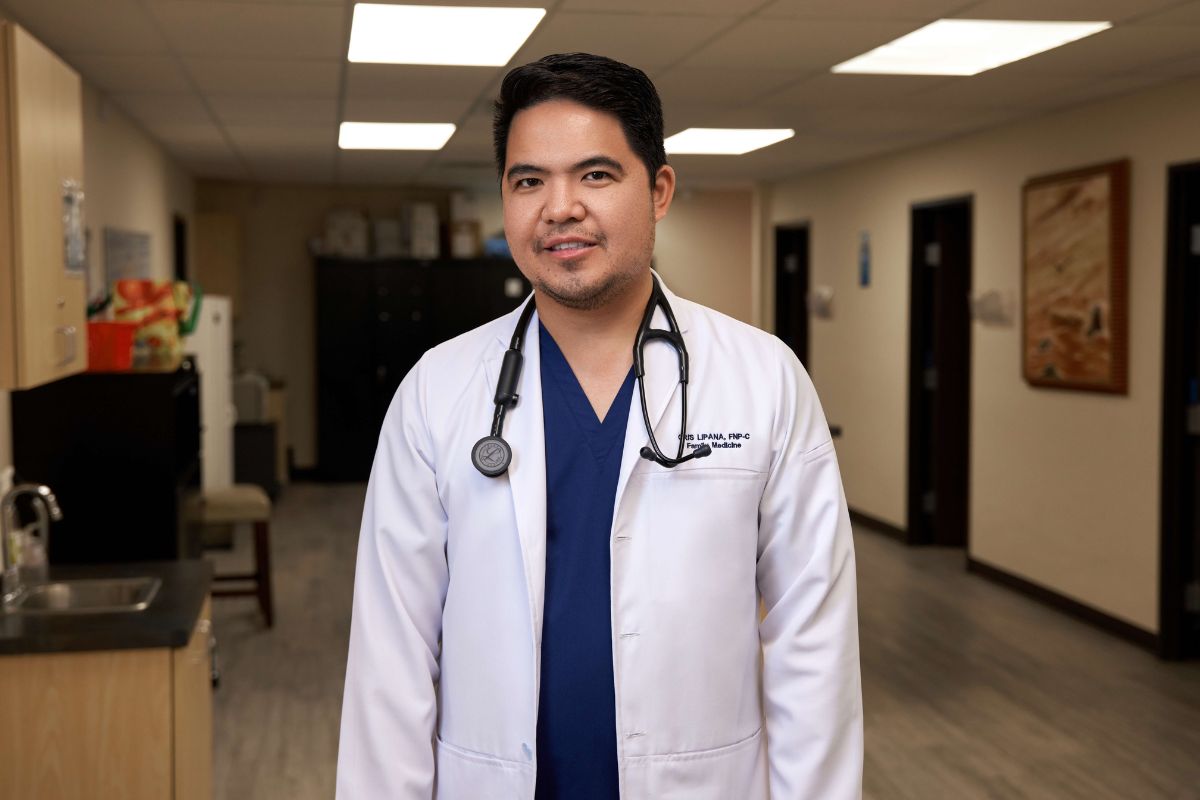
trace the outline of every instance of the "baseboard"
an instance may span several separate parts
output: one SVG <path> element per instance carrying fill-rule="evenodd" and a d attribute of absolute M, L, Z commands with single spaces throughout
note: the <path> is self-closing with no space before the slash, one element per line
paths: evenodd
<path fill-rule="evenodd" d="M 849 514 L 852 524 L 873 530 L 903 543 L 908 544 L 908 538 L 905 530 L 854 509 L 849 509 Z"/>
<path fill-rule="evenodd" d="M 1155 634 L 1112 616 L 1095 608 L 1065 596 L 1057 592 L 1001 569 L 973 559 L 967 556 L 967 571 L 1007 587 L 1091 625 L 1157 654 L 1159 647 L 1159 637 Z"/>

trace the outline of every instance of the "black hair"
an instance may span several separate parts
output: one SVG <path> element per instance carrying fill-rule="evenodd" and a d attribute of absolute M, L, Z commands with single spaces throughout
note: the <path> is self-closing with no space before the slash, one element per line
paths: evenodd
<path fill-rule="evenodd" d="M 529 64 L 512 69 L 505 77 L 494 105 L 493 134 L 497 172 L 503 178 L 508 136 L 513 118 L 519 111 L 549 100 L 566 99 L 613 116 L 619 121 L 630 147 L 646 166 L 652 187 L 660 167 L 667 163 L 663 140 L 663 117 L 661 101 L 653 84 L 643 71 L 606 57 L 583 53 L 549 55 Z"/>

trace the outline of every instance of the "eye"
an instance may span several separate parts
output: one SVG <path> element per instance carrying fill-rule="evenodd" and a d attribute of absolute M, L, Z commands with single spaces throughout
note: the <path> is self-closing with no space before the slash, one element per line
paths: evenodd
<path fill-rule="evenodd" d="M 599 170 L 587 172 L 584 176 L 585 180 L 593 182 L 603 181 L 611 179 L 610 173 Z"/>
<path fill-rule="evenodd" d="M 514 184 L 514 188 L 519 189 L 532 188 L 541 182 L 538 178 L 526 177 L 517 180 Z"/>

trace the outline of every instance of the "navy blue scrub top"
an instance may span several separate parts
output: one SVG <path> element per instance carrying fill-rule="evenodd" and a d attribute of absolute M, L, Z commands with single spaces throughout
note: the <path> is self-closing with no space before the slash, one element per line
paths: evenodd
<path fill-rule="evenodd" d="M 547 553 L 541 658 L 541 680 L 537 736 L 536 800 L 619 800 L 610 602 L 610 535 L 614 502 L 634 381 L 632 367 L 601 423 L 564 356 L 546 329 L 539 324 L 540 353 L 547 475 Z"/>

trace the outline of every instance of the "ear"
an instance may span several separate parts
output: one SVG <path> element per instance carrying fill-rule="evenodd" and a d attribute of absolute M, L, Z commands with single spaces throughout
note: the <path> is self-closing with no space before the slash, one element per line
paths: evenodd
<path fill-rule="evenodd" d="M 652 189 L 652 199 L 655 221 L 659 221 L 665 217 L 673 199 L 676 183 L 676 177 L 673 168 L 668 165 L 663 165 L 658 169 Z"/>

